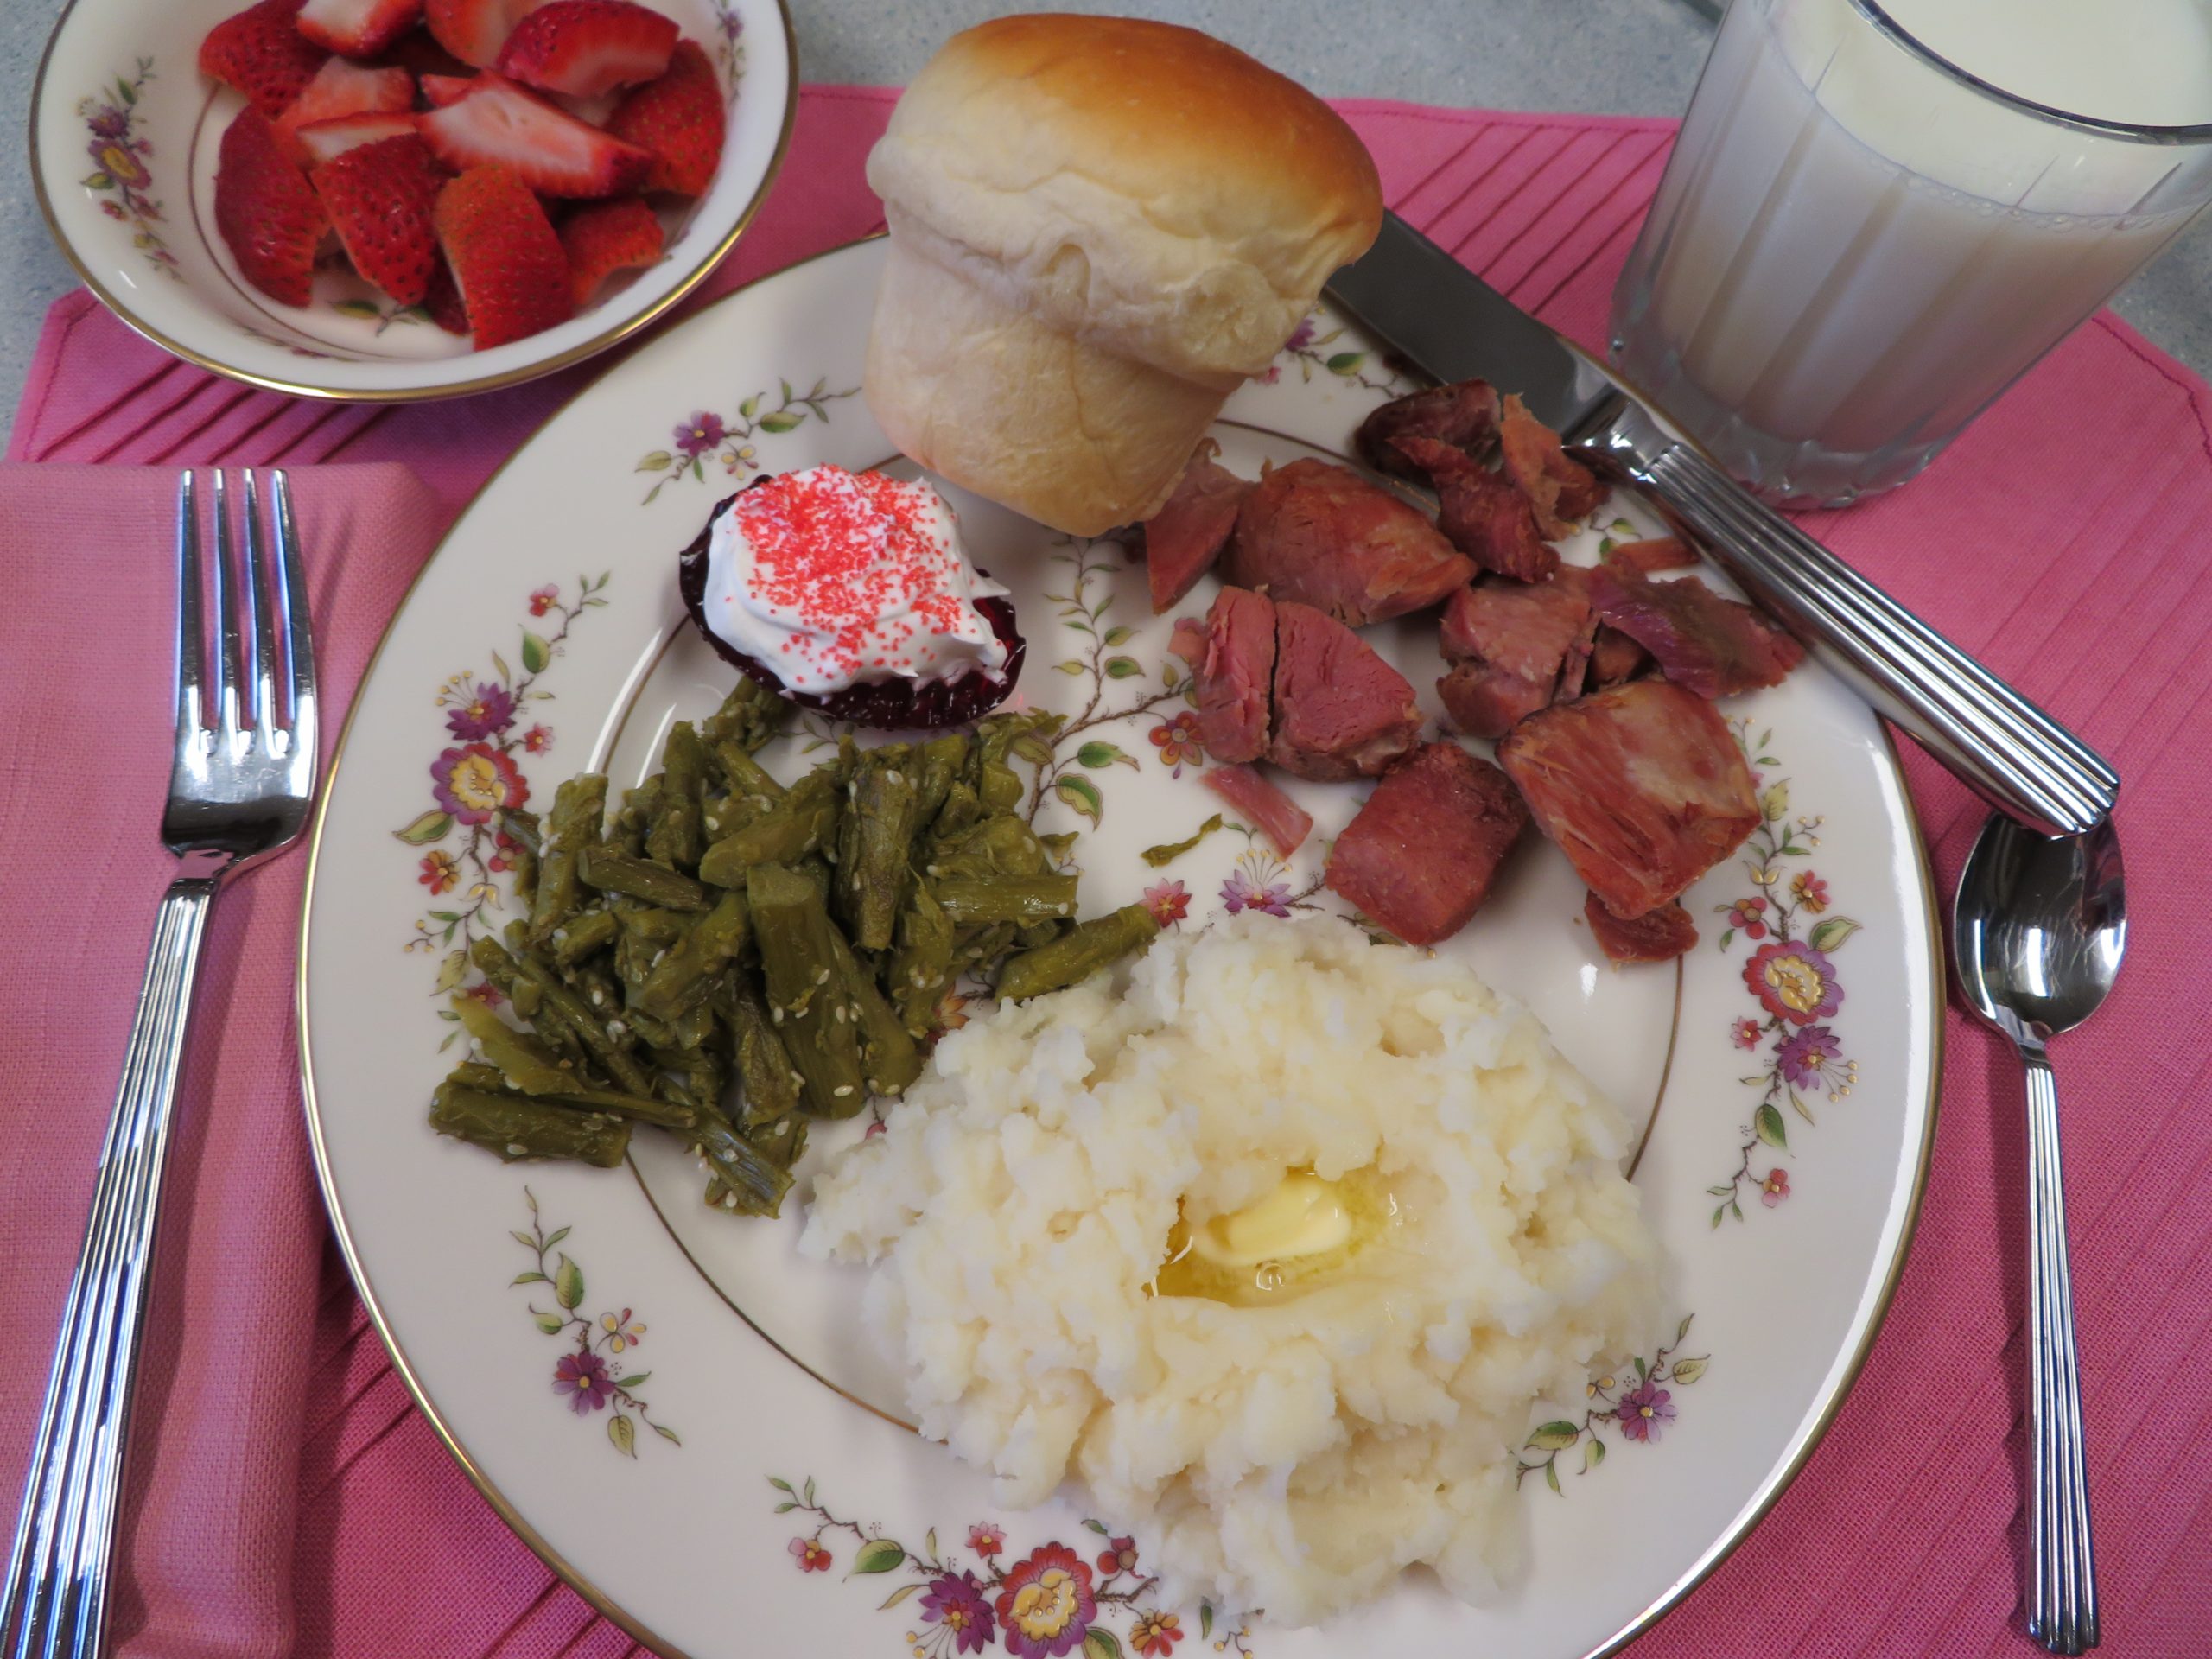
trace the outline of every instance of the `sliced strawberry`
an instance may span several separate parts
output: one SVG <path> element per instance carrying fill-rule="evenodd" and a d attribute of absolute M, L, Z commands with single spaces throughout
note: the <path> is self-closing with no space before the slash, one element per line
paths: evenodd
<path fill-rule="evenodd" d="M 496 66 L 501 73 L 543 90 L 587 98 L 658 78 L 667 69 L 680 32 L 674 20 L 630 0 L 551 0 L 521 19 L 505 42 Z"/>
<path fill-rule="evenodd" d="M 642 198 L 630 197 L 587 204 L 572 211 L 560 226 L 559 238 L 570 270 L 574 299 L 579 309 L 589 302 L 605 280 L 617 270 L 648 267 L 660 260 L 664 243 L 660 220 Z"/>
<path fill-rule="evenodd" d="M 712 181 L 723 146 L 727 117 L 721 82 L 703 48 L 687 38 L 677 44 L 666 73 L 627 94 L 605 124 L 609 135 L 647 149 L 655 158 L 645 188 L 692 195 L 703 194 Z"/>
<path fill-rule="evenodd" d="M 438 238 L 466 308 L 477 347 L 486 349 L 524 338 L 566 321 L 574 315 L 568 264 L 559 239 L 529 182 L 513 168 L 491 164 L 470 168 L 445 185 L 435 205 L 435 220 Z"/>
<path fill-rule="evenodd" d="M 474 89 L 475 77 L 424 74 L 419 79 L 419 87 L 423 99 L 432 108 L 442 108 L 458 102 Z"/>
<path fill-rule="evenodd" d="M 420 304 L 425 299 L 440 253 L 432 217 L 447 175 L 420 137 L 410 132 L 349 150 L 316 169 L 311 181 L 356 271 L 403 305 Z"/>
<path fill-rule="evenodd" d="M 429 30 L 441 46 L 467 65 L 481 68 L 492 67 L 515 24 L 533 8 L 536 0 L 426 0 L 424 16 Z"/>
<path fill-rule="evenodd" d="M 319 197 L 289 157 L 275 125 L 256 108 L 241 111 L 221 137 L 214 188 L 214 215 L 218 229 L 248 283 L 281 303 L 302 307 L 309 302 L 315 250 L 329 223 Z"/>
<path fill-rule="evenodd" d="M 483 166 L 510 167 L 532 190 L 555 197 L 594 198 L 624 194 L 639 188 L 654 162 L 652 154 L 578 120 L 496 73 L 487 71 L 476 77 L 465 98 L 420 117 L 422 132 L 441 159 L 457 170 Z"/>
<path fill-rule="evenodd" d="M 413 79 L 403 67 L 367 67 L 338 56 L 327 60 L 277 120 L 278 127 L 291 130 L 306 124 L 365 113 L 394 113 L 412 111 L 416 100 Z"/>
<path fill-rule="evenodd" d="M 321 166 L 351 149 L 397 137 L 413 135 L 417 131 L 413 113 L 372 112 L 306 124 L 294 130 L 291 137 L 310 168 Z"/>
<path fill-rule="evenodd" d="M 258 3 L 218 23 L 203 40 L 197 58 L 200 73 L 237 88 L 264 116 L 275 118 L 290 105 L 325 62 L 328 54 L 302 36 L 293 22 L 302 0 L 261 0 Z"/>
<path fill-rule="evenodd" d="M 435 266 L 424 306 L 433 323 L 446 333 L 466 337 L 471 331 L 467 312 L 449 265 L 441 252 Z"/>
<path fill-rule="evenodd" d="M 309 40 L 333 51 L 353 57 L 368 57 L 382 53 L 421 19 L 423 0 L 305 0 L 296 18 L 299 32 Z"/>

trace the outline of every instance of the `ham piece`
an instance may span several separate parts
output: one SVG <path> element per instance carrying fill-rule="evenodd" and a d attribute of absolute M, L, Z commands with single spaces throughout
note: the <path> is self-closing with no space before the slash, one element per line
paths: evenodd
<path fill-rule="evenodd" d="M 1778 684 L 1803 656 L 1802 647 L 1748 606 L 1723 597 L 1694 576 L 1655 582 L 1625 568 L 1600 567 L 1590 575 L 1592 604 L 1601 619 L 1649 652 L 1668 679 L 1709 699 Z"/>
<path fill-rule="evenodd" d="M 1483 568 L 1524 582 L 1541 582 L 1559 568 L 1559 554 L 1544 541 L 1529 500 L 1509 479 L 1490 470 L 1463 451 L 1438 440 L 1419 435 L 1402 435 L 1392 440 L 1401 453 L 1422 470 L 1440 496 L 1440 528 L 1451 544 Z"/>
<path fill-rule="evenodd" d="M 1489 893 L 1497 870 L 1528 821 L 1528 811 L 1506 775 L 1452 742 L 1425 743 L 1384 776 L 1364 806 L 1334 842 L 1326 865 L 1325 884 L 1376 924 L 1408 944 L 1429 946 L 1448 938 L 1465 925 Z"/>
<path fill-rule="evenodd" d="M 1435 440 L 1478 457 L 1489 449 L 1497 439 L 1501 410 L 1499 394 L 1486 382 L 1476 379 L 1430 389 L 1394 399 L 1372 411 L 1357 429 L 1355 444 L 1362 459 L 1379 472 L 1419 480 L 1427 474 L 1394 444 L 1395 438 L 1409 435 Z"/>
<path fill-rule="evenodd" d="M 1687 910 L 1676 900 L 1671 900 L 1634 919 L 1625 919 L 1614 916 L 1593 892 L 1586 898 L 1585 917 L 1605 956 L 1615 963 L 1662 962 L 1685 956 L 1698 942 L 1697 930 Z"/>
<path fill-rule="evenodd" d="M 1329 781 L 1377 774 L 1416 741 L 1421 718 L 1410 683 L 1351 629 L 1313 607 L 1231 587 L 1220 591 L 1202 625 L 1185 618 L 1177 623 L 1171 647 L 1194 669 L 1199 728 L 1209 758 L 1232 765 L 1266 758 L 1301 777 Z"/>
<path fill-rule="evenodd" d="M 1225 579 L 1238 587 L 1265 590 L 1270 597 L 1311 605 L 1353 628 L 1429 607 L 1471 579 L 1475 569 L 1426 516 L 1408 503 L 1338 466 L 1306 457 L 1269 473 L 1244 499 L 1223 563 Z"/>
<path fill-rule="evenodd" d="M 1198 723 L 1207 754 L 1230 764 L 1256 760 L 1267 749 L 1272 722 L 1272 692 L 1276 652 L 1274 607 L 1265 596 L 1235 588 L 1224 588 L 1216 598 L 1202 626 L 1185 618 L 1175 625 L 1170 647 L 1190 664 L 1198 684 Z"/>
<path fill-rule="evenodd" d="M 1192 459 L 1170 499 L 1143 526 L 1152 611 L 1161 615 L 1178 603 L 1215 563 L 1234 530 L 1241 504 L 1254 486 L 1212 461 L 1213 447 L 1209 440 Z"/>
<path fill-rule="evenodd" d="M 1503 470 L 1530 503 L 1538 529 L 1544 537 L 1555 540 L 1572 532 L 1575 521 L 1586 518 L 1607 497 L 1607 487 L 1590 469 L 1565 454 L 1559 435 L 1535 417 L 1517 396 L 1503 398 L 1499 428 Z"/>
<path fill-rule="evenodd" d="M 1608 625 L 1600 625 L 1596 631 L 1587 671 L 1589 680 L 1600 689 L 1623 683 L 1638 673 L 1649 660 L 1648 654 L 1636 640 Z"/>
<path fill-rule="evenodd" d="M 1681 541 L 1674 538 L 1656 538 L 1616 544 L 1603 556 L 1606 563 L 1618 566 L 1624 565 L 1643 575 L 1692 567 L 1700 563 L 1697 554 Z"/>
<path fill-rule="evenodd" d="M 1315 780 L 1333 781 L 1379 774 L 1417 741 L 1422 719 L 1410 683 L 1350 628 L 1318 609 L 1287 600 L 1277 605 L 1274 735 L 1267 758 L 1296 775 Z"/>
<path fill-rule="evenodd" d="M 1526 717 L 1499 742 L 1498 757 L 1542 831 L 1564 852 L 1585 883 L 1615 916 L 1634 919 L 1675 898 L 1701 874 L 1738 848 L 1761 819 L 1750 770 L 1726 724 L 1710 702 L 1675 684 L 1648 678 L 1555 705 Z"/>
<path fill-rule="evenodd" d="M 1235 765 L 1207 769 L 1200 780 L 1253 826 L 1266 835 L 1280 856 L 1287 860 L 1302 845 L 1313 825 L 1313 819 L 1279 788 L 1252 766 Z"/>
<path fill-rule="evenodd" d="M 1592 621 L 1582 570 L 1563 566 L 1553 580 L 1529 585 L 1491 577 L 1455 593 L 1446 607 L 1440 629 L 1440 651 L 1452 669 L 1439 683 L 1440 696 L 1459 729 L 1472 736 L 1497 739 L 1520 719 L 1552 702 L 1567 655 Z"/>

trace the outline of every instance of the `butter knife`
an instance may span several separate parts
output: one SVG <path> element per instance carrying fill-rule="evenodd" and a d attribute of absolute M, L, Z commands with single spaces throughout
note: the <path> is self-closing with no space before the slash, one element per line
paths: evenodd
<path fill-rule="evenodd" d="M 1592 359 L 1506 299 L 1392 213 L 1372 250 L 1332 280 L 1328 297 L 1427 373 L 1446 382 L 1479 378 L 1521 396 L 1531 411 L 1618 479 L 1638 486 L 1663 516 L 1872 705 L 1992 805 L 2044 835 L 2083 835 L 2107 818 L 2118 796 L 2119 775 L 2095 751 L 1721 471 L 1660 412 L 1633 394 Z"/>

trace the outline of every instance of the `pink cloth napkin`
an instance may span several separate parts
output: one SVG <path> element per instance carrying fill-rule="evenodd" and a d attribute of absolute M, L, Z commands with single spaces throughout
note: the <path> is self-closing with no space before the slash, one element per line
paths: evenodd
<path fill-rule="evenodd" d="M 2192 930 L 2212 720 L 2212 433 L 2204 385 L 2110 317 L 2099 317 L 2009 393 L 1914 486 L 1814 525 L 1838 550 L 2089 738 L 2120 766 L 2134 927 L 2126 972 L 2107 1011 L 2056 1049 L 2067 1102 L 2069 1194 L 2107 1642 L 2119 1659 L 2196 1659 L 2212 1636 L 2212 1063 L 2202 1042 L 2211 980 Z M 0 623 L 0 820 L 8 835 L 10 1058 L 0 1077 L 0 1362 L 18 1382 L 0 1408 L 0 1484 L 16 1479 L 162 871 L 150 836 L 160 791 L 168 469 L 207 461 L 299 467 L 332 717 L 433 532 L 588 371 L 460 404 L 380 410 L 300 404 L 208 377 L 143 344 L 80 293 L 54 308 L 15 429 L 11 460 L 106 464 L 0 473 L 0 531 L 19 595 Z M 226 895 L 208 968 L 228 993 L 199 1029 L 186 1099 L 176 1235 L 147 1404 L 159 1425 L 130 1533 L 122 1625 L 130 1655 L 616 1656 L 633 1644 L 551 1576 L 481 1503 L 414 1411 L 325 1244 L 302 1144 L 289 1007 L 298 858 Z M 2014 1067 L 1990 1038 L 1954 1014 L 1935 1166 L 1918 1242 L 1867 1370 L 1802 1476 L 1713 1579 L 1637 1645 L 1638 1656 L 2031 1655 L 2017 1622 L 2024 1147 Z M 1586 343 L 1601 340 L 1607 293 L 1662 168 L 1669 123 L 1454 111 L 1360 101 L 1342 106 L 1376 155 L 1390 202 L 1510 294 Z M 859 165 L 893 97 L 875 89 L 809 88 L 784 179 L 712 292 L 879 226 Z M 1906 766 L 1948 893 L 1981 810 L 1923 756 Z"/>

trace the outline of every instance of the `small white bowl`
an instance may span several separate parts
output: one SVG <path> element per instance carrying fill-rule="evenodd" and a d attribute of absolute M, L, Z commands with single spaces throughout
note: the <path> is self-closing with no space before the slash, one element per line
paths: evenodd
<path fill-rule="evenodd" d="M 318 269 L 310 306 L 283 306 L 248 285 L 213 226 L 213 183 L 220 136 L 244 99 L 197 72 L 197 49 L 208 29 L 251 0 L 71 0 L 54 29 L 36 79 L 30 125 L 32 177 L 51 233 L 87 285 L 124 322 L 175 354 L 213 372 L 277 392 L 357 403 L 413 402 L 467 395 L 527 380 L 579 361 L 645 327 L 696 287 L 728 251 L 756 212 L 785 152 L 796 106 L 797 65 L 789 16 L 782 0 L 644 0 L 671 16 L 718 62 L 732 100 L 721 163 L 707 194 L 664 215 L 667 251 L 656 266 L 614 279 L 589 308 L 558 327 L 484 352 L 398 306 L 345 267 Z"/>

